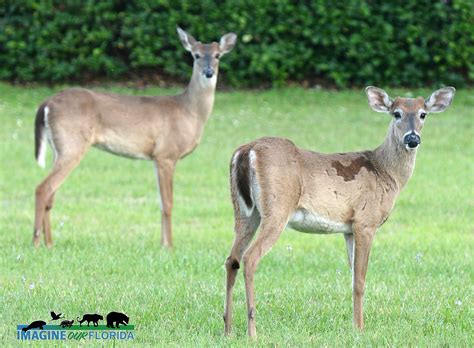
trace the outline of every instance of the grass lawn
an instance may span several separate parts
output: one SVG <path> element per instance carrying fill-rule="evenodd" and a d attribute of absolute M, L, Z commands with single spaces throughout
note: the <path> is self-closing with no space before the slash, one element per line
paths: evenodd
<path fill-rule="evenodd" d="M 47 318 L 51 310 L 64 313 L 69 320 L 86 313 L 125 312 L 135 326 L 136 339 L 132 344 L 188 346 L 242 346 L 249 345 L 381 346 L 467 346 L 473 343 L 474 300 L 473 239 L 474 136 L 473 127 L 474 94 L 472 90 L 458 90 L 452 106 L 444 113 L 428 115 L 414 175 L 400 196 L 388 221 L 379 229 L 373 245 L 367 278 L 365 305 L 365 332 L 359 333 L 352 328 L 351 276 L 347 266 L 344 239 L 341 235 L 309 235 L 287 230 L 261 263 L 255 277 L 258 341 L 247 340 L 245 295 L 242 273 L 238 276 L 234 296 L 234 330 L 232 337 L 224 338 L 222 317 L 225 283 L 224 263 L 233 239 L 233 214 L 229 195 L 228 166 L 232 151 L 239 145 L 260 136 L 272 135 L 290 138 L 299 146 L 322 152 L 341 152 L 375 148 L 384 140 L 390 116 L 370 111 L 363 90 L 332 92 L 292 88 L 268 91 L 218 92 L 213 114 L 208 123 L 200 147 L 178 164 L 175 181 L 174 236 L 175 249 L 171 252 L 160 249 L 160 215 L 152 162 L 125 159 L 92 149 L 58 192 L 52 214 L 54 248 L 33 250 L 32 243 L 35 187 L 48 172 L 36 165 L 33 155 L 33 117 L 39 102 L 59 89 L 14 87 L 0 83 L 0 201 L 0 345 L 17 346 L 16 325 Z M 129 94 L 171 94 L 177 90 L 110 88 L 117 92 Z M 390 95 L 409 95 L 407 91 L 389 90 Z M 52 151 L 48 147 L 47 168 L 51 167 Z M 422 90 L 413 94 L 428 96 L 432 91 Z"/>

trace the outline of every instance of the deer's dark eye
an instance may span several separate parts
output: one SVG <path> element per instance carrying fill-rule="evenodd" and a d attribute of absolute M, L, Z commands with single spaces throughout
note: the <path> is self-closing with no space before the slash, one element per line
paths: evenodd
<path fill-rule="evenodd" d="M 217 53 L 214 57 L 216 58 L 214 59 L 219 59 L 220 57 L 219 53 L 218 55 Z"/>
<path fill-rule="evenodd" d="M 425 113 L 421 113 L 420 116 L 421 119 L 425 119 L 425 118 L 427 114 Z"/>
<path fill-rule="evenodd" d="M 201 57 L 199 54 L 195 54 L 195 59 L 200 59 Z"/>
<path fill-rule="evenodd" d="M 395 118 L 396 119 L 398 120 L 401 119 L 401 113 L 397 111 L 398 112 L 394 112 L 393 115 Z"/>

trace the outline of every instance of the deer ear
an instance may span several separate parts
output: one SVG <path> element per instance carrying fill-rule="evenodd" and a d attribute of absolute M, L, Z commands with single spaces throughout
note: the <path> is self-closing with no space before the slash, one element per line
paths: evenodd
<path fill-rule="evenodd" d="M 430 97 L 425 100 L 425 105 L 429 112 L 436 113 L 444 111 L 451 103 L 453 99 L 455 92 L 455 87 L 446 87 L 436 91 L 432 93 Z"/>
<path fill-rule="evenodd" d="M 237 35 L 234 33 L 228 33 L 221 37 L 219 44 L 219 47 L 221 54 L 225 54 L 231 51 L 235 45 L 237 40 Z"/>
<path fill-rule="evenodd" d="M 392 99 L 388 95 L 385 91 L 376 87 L 370 86 L 366 88 L 366 92 L 369 104 L 374 111 L 388 113 L 393 103 Z"/>
<path fill-rule="evenodd" d="M 186 50 L 191 52 L 192 50 L 193 45 L 197 42 L 196 41 L 193 36 L 188 33 L 180 28 L 181 27 L 177 27 L 177 31 L 178 33 L 183 46 Z"/>

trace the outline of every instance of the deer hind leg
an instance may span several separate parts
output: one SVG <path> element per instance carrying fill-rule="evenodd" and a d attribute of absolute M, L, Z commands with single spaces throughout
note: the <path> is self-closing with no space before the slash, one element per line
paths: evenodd
<path fill-rule="evenodd" d="M 254 274 L 258 264 L 261 259 L 271 248 L 276 242 L 287 224 L 289 217 L 289 213 L 284 213 L 277 216 L 270 216 L 262 213 L 262 220 L 259 234 L 252 244 L 247 250 L 244 255 L 244 274 L 246 293 L 248 316 L 248 334 L 251 338 L 256 336 L 255 314 L 256 316 L 254 298 Z"/>
<path fill-rule="evenodd" d="M 52 247 L 52 242 L 50 218 L 50 213 L 55 193 L 73 169 L 75 168 L 82 158 L 88 146 L 83 146 L 79 151 L 64 153 L 59 152 L 58 156 L 55 161 L 52 171 L 36 188 L 35 218 L 33 240 L 34 247 L 38 247 L 40 243 L 40 237 L 42 226 L 45 236 L 45 242 L 48 247 Z"/>
<path fill-rule="evenodd" d="M 365 282 L 371 246 L 375 233 L 375 229 L 363 228 L 354 228 L 354 241 L 353 278 L 353 311 L 354 325 L 360 330 L 364 329 L 363 312 L 363 301 L 365 289 Z"/>
<path fill-rule="evenodd" d="M 43 220 L 43 229 L 45 244 L 48 248 L 51 248 L 53 244 L 52 239 L 51 231 L 50 212 L 52 208 L 55 194 L 54 192 L 50 197 L 46 204 L 45 213 Z"/>
<path fill-rule="evenodd" d="M 232 304 L 233 300 L 232 297 L 234 284 L 243 254 L 253 238 L 260 223 L 260 215 L 255 208 L 250 216 L 246 216 L 236 210 L 235 227 L 235 237 L 230 254 L 225 263 L 226 273 L 227 271 L 226 288 L 226 298 L 224 315 L 225 333 L 227 335 L 231 334 L 232 320 Z"/>

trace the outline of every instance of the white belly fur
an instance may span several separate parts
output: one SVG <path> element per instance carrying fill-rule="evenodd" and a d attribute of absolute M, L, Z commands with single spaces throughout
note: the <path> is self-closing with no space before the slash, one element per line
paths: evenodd
<path fill-rule="evenodd" d="M 332 221 L 316 213 L 310 212 L 304 209 L 298 209 L 291 216 L 287 226 L 298 231 L 308 233 L 322 234 L 339 233 L 352 233 L 352 229 L 350 225 L 345 223 L 338 222 Z"/>

